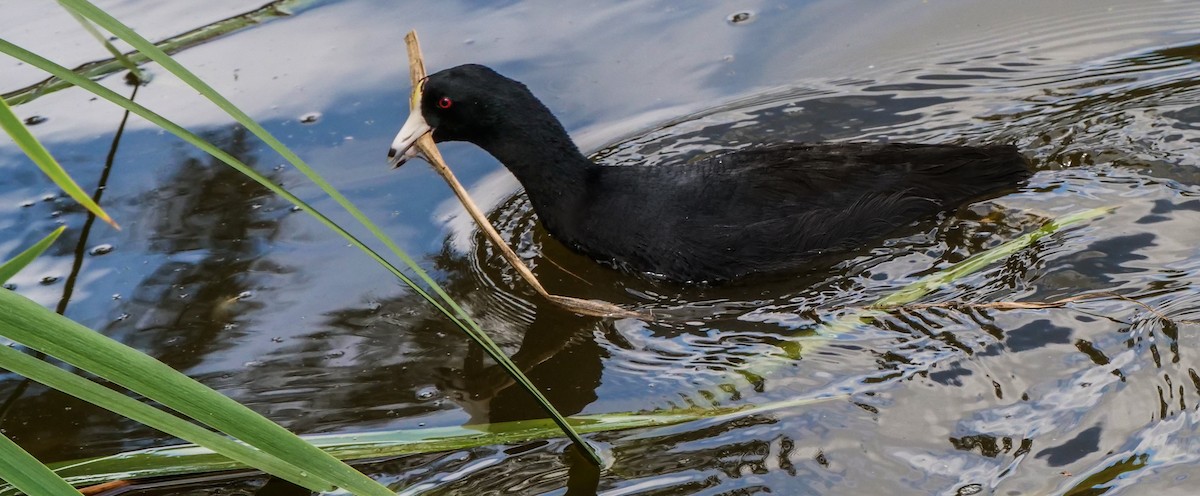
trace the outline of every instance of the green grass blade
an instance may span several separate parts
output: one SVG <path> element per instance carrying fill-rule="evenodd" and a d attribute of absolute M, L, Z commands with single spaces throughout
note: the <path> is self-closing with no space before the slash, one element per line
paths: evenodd
<path fill-rule="evenodd" d="M 271 191 L 296 205 L 330 229 L 341 235 L 407 284 L 444 314 L 449 312 L 404 274 L 352 235 L 305 202 L 238 160 L 228 153 L 223 151 L 191 132 L 138 104 L 96 83 L 75 74 L 66 68 L 0 38 L 0 53 L 4 53 L 40 69 L 109 101 L 141 117 L 202 150 L 245 175 Z"/>
<path fill-rule="evenodd" d="M 63 5 L 74 10 L 122 39 L 189 85 L 214 103 L 283 157 L 333 199 L 398 257 L 430 288 L 441 298 L 446 307 L 453 309 L 451 313 L 427 296 L 425 292 L 404 278 L 405 282 L 418 291 L 454 322 L 512 376 L 563 429 L 582 451 L 598 465 L 600 461 L 598 456 L 566 422 L 562 416 L 487 335 L 483 333 L 481 328 L 424 270 L 361 211 L 294 153 L 254 120 L 155 45 L 100 9 L 85 0 L 59 0 Z"/>
<path fill-rule="evenodd" d="M 144 81 L 142 73 L 137 64 L 133 62 L 130 58 L 115 47 L 92 23 L 72 9 L 64 7 L 64 9 L 91 35 L 124 67 L 132 74 L 138 83 Z"/>
<path fill-rule="evenodd" d="M 885 310 L 909 304 L 941 288 L 1032 245 L 1044 237 L 1083 222 L 1111 212 L 1116 207 L 1101 207 L 1076 212 L 1054 219 L 1035 230 L 1022 235 L 983 252 L 971 256 L 947 268 L 925 276 L 882 298 L 867 307 L 822 324 L 816 330 L 818 336 L 803 340 L 800 349 L 807 352 L 837 336 L 850 331 L 882 315 Z M 784 361 L 776 361 L 767 365 L 758 372 L 766 374 L 783 365 Z"/>
<path fill-rule="evenodd" d="M 6 346 L 0 346 L 0 367 L 18 374 L 176 437 L 211 450 L 215 456 L 229 459 L 279 477 L 311 490 L 319 492 L 332 490 L 334 485 L 283 461 L 136 400 L 43 361 Z"/>
<path fill-rule="evenodd" d="M 1011 255 L 1031 245 L 1040 239 L 1068 227 L 1100 216 L 1111 212 L 1114 207 L 1100 207 L 1073 213 L 1055 219 L 1036 230 L 1022 235 L 996 247 L 969 257 L 944 270 L 928 275 L 881 299 L 872 304 L 872 308 L 884 308 L 911 303 L 938 289 Z"/>
<path fill-rule="evenodd" d="M 549 418 L 488 424 L 346 434 L 330 434 L 305 436 L 306 440 L 342 460 L 366 460 L 527 442 L 558 437 L 560 433 L 558 426 Z M 245 467 L 197 446 L 181 445 L 140 450 L 99 458 L 52 464 L 57 473 L 76 485 L 98 484 L 113 480 L 188 475 L 241 469 Z M 791 411 L 801 407 L 846 397 L 842 396 L 824 396 L 815 398 L 796 398 L 757 405 L 703 409 L 694 408 L 644 412 L 622 412 L 571 417 L 570 421 L 575 428 L 584 433 L 610 432 L 670 426 L 698 420 L 721 420 Z M 652 431 L 638 437 L 654 436 Z M 10 494 L 0 488 L 0 496 Z"/>
<path fill-rule="evenodd" d="M 37 139 L 32 134 L 25 125 L 13 112 L 4 100 L 0 98 L 0 125 L 24 152 L 49 178 L 78 203 L 115 228 L 120 228 L 104 210 L 99 207 L 77 184 Z"/>
<path fill-rule="evenodd" d="M 122 386 L 227 434 L 320 478 L 362 496 L 393 496 L 391 491 L 246 407 L 169 367 L 153 358 L 46 309 L 12 291 L 0 290 L 0 329 L 5 337 Z"/>
<path fill-rule="evenodd" d="M 359 209 L 310 166 L 253 119 L 193 73 L 181 65 L 157 46 L 102 10 L 85 0 L 60 0 L 61 4 L 75 11 L 108 30 L 160 65 L 207 98 L 283 157 L 333 199 L 382 242 L 416 274 L 439 295 L 446 304 L 455 310 L 455 315 L 469 322 L 472 327 L 479 329 L 470 318 L 411 257 L 401 249 Z"/>
<path fill-rule="evenodd" d="M 159 41 L 157 45 L 168 53 L 175 53 L 204 43 L 219 37 L 226 36 L 241 30 L 252 28 L 336 0 L 275 0 L 256 9 L 184 32 Z M 75 85 L 54 77 L 50 78 L 10 92 L 2 96 L 13 106 L 29 102 L 40 97 Z M 74 68 L 73 71 L 86 78 L 96 80 L 125 69 L 124 64 L 114 58 L 86 63 Z M 132 52 L 124 55 L 136 65 L 150 60 L 139 52 Z"/>
<path fill-rule="evenodd" d="M 0 435 L 0 478 L 8 482 L 29 496 L 59 496 L 80 493 L 69 484 L 12 441 L 6 436 Z"/>
<path fill-rule="evenodd" d="M 60 226 L 60 227 L 30 247 L 9 260 L 0 265 L 0 284 L 7 282 L 10 278 L 21 270 L 39 256 L 54 243 L 65 230 L 67 226 Z"/>

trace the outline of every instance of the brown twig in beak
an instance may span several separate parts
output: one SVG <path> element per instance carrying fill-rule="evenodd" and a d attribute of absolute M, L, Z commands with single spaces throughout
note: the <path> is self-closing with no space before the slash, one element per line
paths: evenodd
<path fill-rule="evenodd" d="M 501 237 L 470 197 L 445 163 L 432 138 L 431 133 L 426 133 L 417 140 L 415 145 L 438 174 L 442 176 L 479 227 L 521 277 L 531 285 L 537 293 L 551 302 L 567 310 L 584 315 L 608 318 L 628 317 L 641 318 L 652 318 L 647 315 L 625 309 L 608 302 L 597 300 L 587 300 L 548 293 L 530 270 Z M 410 31 L 405 38 L 410 66 L 410 76 L 413 88 L 410 98 L 410 112 L 420 112 L 420 104 L 423 88 L 422 82 L 427 76 L 415 31 Z"/>

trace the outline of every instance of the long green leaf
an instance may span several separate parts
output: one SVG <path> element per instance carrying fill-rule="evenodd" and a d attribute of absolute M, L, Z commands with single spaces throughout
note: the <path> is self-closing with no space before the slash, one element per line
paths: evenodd
<path fill-rule="evenodd" d="M 6 346 L 0 346 L 0 367 L 18 374 L 176 437 L 205 447 L 221 458 L 227 458 L 282 478 L 317 492 L 333 490 L 333 484 L 312 475 L 288 463 L 172 415 L 21 352 Z M 57 329 L 42 329 L 41 332 L 57 332 Z M 50 312 L 46 309 L 38 307 L 39 311 Z"/>
<path fill-rule="evenodd" d="M 268 22 L 301 12 L 336 0 L 275 0 L 256 9 L 184 32 L 159 41 L 157 44 L 167 53 L 175 53 L 242 30 L 263 25 Z M 73 86 L 73 84 L 51 76 L 47 79 L 2 95 L 13 106 L 23 104 L 45 95 Z M 89 79 L 96 80 L 128 68 L 124 63 L 116 59 L 107 59 L 83 64 L 74 68 L 73 72 Z M 139 52 L 132 52 L 124 55 L 134 64 L 139 64 L 149 60 Z"/>
<path fill-rule="evenodd" d="M 64 224 L 38 242 L 28 248 L 9 260 L 0 265 L 0 284 L 7 282 L 10 278 L 21 270 L 39 256 L 54 243 L 67 227 Z"/>
<path fill-rule="evenodd" d="M 139 83 L 144 81 L 142 72 L 139 68 L 128 56 L 119 50 L 88 20 L 73 10 L 65 7 L 63 8 L 95 39 L 127 70 L 132 74 L 135 80 Z"/>
<path fill-rule="evenodd" d="M 32 134 L 25 125 L 15 114 L 4 100 L 0 98 L 0 125 L 13 140 L 24 152 L 48 177 L 73 199 L 97 216 L 115 228 L 120 228 L 104 210 L 97 205 L 77 184 L 37 139 Z"/>
<path fill-rule="evenodd" d="M 134 391 L 214 427 L 266 452 L 335 484 L 360 494 L 391 494 L 386 488 L 314 448 L 305 444 L 292 434 L 214 391 L 203 388 L 222 400 L 212 404 L 236 414 L 240 421 L 221 418 L 214 419 L 232 428 L 226 428 L 210 423 L 210 414 L 186 410 L 182 410 L 164 400 L 162 395 L 176 392 L 168 388 L 150 388 L 149 392 L 129 387 Z M 296 204 L 326 225 L 342 234 L 386 267 L 390 265 L 351 235 L 338 227 L 332 221 L 236 159 L 175 124 L 114 92 L 28 51 L 0 39 L 0 50 L 115 103 L 180 136 Z M 107 374 L 77 363 L 72 364 L 112 381 L 130 387 L 123 380 L 138 379 L 123 373 L 115 356 Z M 45 352 L 29 342 L 9 336 L 14 340 Z M 397 268 L 391 267 L 392 272 L 404 278 Z M 179 374 L 155 361 L 161 368 Z M 257 420 L 249 418 L 245 413 L 251 413 Z"/>
<path fill-rule="evenodd" d="M 0 435 L 0 478 L 8 482 L 29 496 L 61 496 L 71 494 L 80 494 L 73 487 L 4 435 Z"/>
<path fill-rule="evenodd" d="M 969 257 L 944 270 L 928 275 L 881 299 L 872 304 L 872 308 L 887 308 L 911 303 L 940 288 L 1011 255 L 1031 245 L 1040 239 L 1068 227 L 1100 216 L 1112 212 L 1116 207 L 1100 207 L 1072 213 L 1052 220 L 1034 231 L 1029 232 L 996 247 Z"/>
<path fill-rule="evenodd" d="M 551 417 L 556 420 L 578 447 L 596 464 L 600 464 L 599 455 L 572 430 L 562 416 L 485 333 L 481 328 L 424 270 L 361 211 L 294 153 L 254 120 L 155 45 L 119 21 L 85 0 L 59 0 L 62 4 L 84 16 L 119 37 L 178 77 L 229 114 L 247 129 L 258 137 L 316 184 L 384 244 L 439 296 L 452 313 L 432 299 L 428 294 L 405 277 L 404 281 L 457 325 L 520 384 Z"/>
<path fill-rule="evenodd" d="M 559 437 L 560 429 L 551 419 L 535 419 L 481 425 L 445 427 L 349 434 L 332 434 L 305 436 L 305 440 L 344 460 L 367 460 L 422 453 L 469 449 L 487 446 L 523 443 L 535 440 Z M 114 480 L 187 475 L 247 468 L 192 444 L 139 450 L 99 458 L 52 464 L 57 473 L 75 485 L 98 484 Z M 700 420 L 725 420 L 772 413 L 794 411 L 798 407 L 839 399 L 847 396 L 822 396 L 791 399 L 763 404 L 705 409 L 693 408 L 645 412 L 624 412 L 570 417 L 569 421 L 581 433 L 609 432 L 670 426 Z M 638 436 L 654 436 L 652 431 Z M 0 490 L 0 496 L 6 496 L 7 492 Z"/>
<path fill-rule="evenodd" d="M 314 476 L 361 495 L 392 496 L 391 491 L 246 407 L 169 367 L 153 358 L 46 309 L 12 291 L 0 289 L 0 333 L 8 338 L 113 382 L 197 420 L 306 471 Z"/>
<path fill-rule="evenodd" d="M 461 449 L 554 437 L 556 430 L 551 418 L 474 426 L 450 427 L 384 432 L 309 436 L 307 440 L 343 460 L 354 460 Z M 1045 236 L 1112 211 L 1107 207 L 1076 212 L 1053 220 L 1038 229 L 922 278 L 879 300 L 870 308 L 853 313 L 826 325 L 817 337 L 802 339 L 805 346 L 813 346 L 863 324 L 865 320 L 880 315 L 883 309 L 909 303 L 933 291 L 1031 245 Z M 180 446 L 137 451 L 60 465 L 57 470 L 76 484 L 96 484 L 114 479 L 193 474 L 242 468 L 237 464 L 196 446 Z M 580 432 L 587 433 L 663 426 L 726 415 L 747 415 L 807 404 L 818 400 L 803 398 L 761 405 L 723 408 L 675 410 L 635 413 L 614 413 L 571 417 L 567 420 Z"/>
<path fill-rule="evenodd" d="M 839 335 L 852 330 L 884 314 L 888 309 L 895 308 L 911 303 L 941 288 L 1032 245 L 1042 238 L 1072 226 L 1111 212 L 1117 207 L 1100 207 L 1076 212 L 1056 218 L 1035 230 L 1008 241 L 998 246 L 971 256 L 947 268 L 925 276 L 878 300 L 866 308 L 850 313 L 832 321 L 824 323 L 816 329 L 817 336 L 803 341 L 803 347 L 811 349 Z M 758 373 L 769 374 L 773 369 L 758 370 Z M 799 349 L 791 352 L 799 354 Z M 773 362 L 778 366 L 782 362 Z"/>
<path fill-rule="evenodd" d="M 416 274 L 439 295 L 446 304 L 454 310 L 454 314 L 449 313 L 423 291 L 419 292 L 453 320 L 463 319 L 476 330 L 480 329 L 468 315 L 426 272 L 359 209 L 297 155 L 253 119 L 197 76 L 178 63 L 160 48 L 102 10 L 85 0 L 60 0 L 61 4 L 75 11 L 108 30 L 166 69 L 230 115 L 239 123 L 282 156 L 348 212 L 382 242 Z M 408 284 L 419 290 L 413 283 Z"/>

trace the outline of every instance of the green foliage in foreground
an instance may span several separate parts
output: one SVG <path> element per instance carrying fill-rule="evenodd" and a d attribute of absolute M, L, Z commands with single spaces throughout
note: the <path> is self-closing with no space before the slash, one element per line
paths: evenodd
<path fill-rule="evenodd" d="M 199 427 L 110 391 L 10 349 L 3 349 L 0 365 L 175 435 L 209 447 L 219 453 L 314 490 L 330 490 L 336 485 L 361 494 L 391 494 L 387 489 L 251 411 L 137 351 L 96 334 L 9 291 L 1 291 L 0 306 L 6 310 L 0 319 L 0 334 L 128 388 L 258 448 L 261 452 L 212 434 Z M 502 363 L 509 360 L 457 304 L 429 276 L 346 199 L 264 129 L 147 40 L 85 1 L 61 0 L 84 26 L 96 34 L 88 19 L 117 34 L 209 97 L 297 166 L 354 215 L 441 295 L 444 307 L 401 272 L 331 220 L 230 155 L 149 110 L 81 76 L 1 39 L 0 50 L 109 100 L 183 138 L 295 204 L 349 240 L 432 303 Z M 1 123 L 27 154 L 80 203 L 94 205 L 2 101 Z M 0 268 L 0 274 L 12 274 L 51 244 L 62 229 Z M 32 457 L 15 457 L 11 473 L 0 468 L 0 477 L 15 481 L 25 473 L 46 473 L 41 464 L 27 465 Z M 548 412 L 567 425 L 549 403 L 541 399 Z M 94 213 L 111 222 L 107 215 L 96 206 Z M 580 446 L 598 461 L 590 446 Z M 52 340 L 44 332 L 56 332 Z"/>
<path fill-rule="evenodd" d="M 66 494 L 80 494 L 73 487 L 5 436 L 0 436 L 0 476 L 9 482 L 16 488 L 29 495 L 49 495 L 58 496 Z"/>
<path fill-rule="evenodd" d="M 387 489 L 272 422 L 225 396 L 203 385 L 147 355 L 84 327 L 11 291 L 0 290 L 0 331 L 1 335 L 126 388 L 242 441 L 311 475 L 319 482 L 308 481 L 305 485 L 328 489 L 335 484 L 361 495 L 391 495 Z M 6 348 L 5 360 L 0 365 L 16 371 L 22 365 L 12 360 L 22 354 Z M 89 381 L 57 383 L 54 387 L 79 386 Z M 112 398 L 101 398 L 105 407 L 114 406 Z M 291 479 L 298 479 L 297 472 L 278 474 Z M 69 391 L 73 395 L 84 396 L 74 391 Z"/>
<path fill-rule="evenodd" d="M 73 199 L 98 217 L 113 226 L 118 226 L 77 184 L 12 111 L 6 102 L 0 97 L 0 126 L 35 164 L 57 185 Z"/>
<path fill-rule="evenodd" d="M 10 291 L 0 289 L 0 334 L 120 385 L 241 441 L 236 441 L 8 347 L 0 347 L 0 366 L 198 445 L 119 455 L 62 466 L 58 471 L 76 483 L 96 483 L 121 478 L 172 475 L 254 467 L 318 492 L 339 486 L 360 495 L 393 493 L 338 460 L 449 450 L 553 437 L 560 433 L 551 419 L 458 428 L 431 429 L 387 434 L 387 440 L 370 435 L 355 435 L 356 442 L 347 444 L 344 438 L 316 438 L 326 448 L 324 452 L 257 414 L 146 355 L 96 333 Z M 67 69 L 0 39 L 0 50 L 115 103 L 188 141 L 297 205 L 354 244 L 410 286 L 466 332 L 499 363 L 508 360 L 476 323 L 406 254 L 344 197 L 267 131 L 151 43 L 84 0 L 60 0 L 94 35 L 98 34 L 85 17 L 116 34 L 211 99 L 320 186 L 400 258 L 437 294 L 435 298 L 340 226 L 228 154 L 151 111 Z M 883 299 L 868 309 L 829 323 L 817 337 L 801 341 L 811 347 L 876 315 L 881 309 L 913 302 L 942 286 L 1008 256 L 1050 233 L 1105 213 L 1108 209 L 1096 209 L 1061 217 L 1042 228 L 927 277 Z M 543 399 L 543 407 L 564 426 L 569 425 L 584 433 L 661 426 L 702 419 L 757 414 L 800 406 L 817 400 L 799 399 L 754 406 L 581 416 L 566 421 Z M 17 489 L 33 495 L 72 493 L 64 481 L 7 438 L 0 437 L 0 477 L 13 484 L 0 495 Z M 0 126 L 69 195 L 112 224 L 111 220 L 70 178 L 4 102 L 0 101 Z M 0 282 L 8 279 L 52 244 L 65 228 L 60 228 L 0 267 Z"/>
<path fill-rule="evenodd" d="M 253 119 L 193 73 L 174 60 L 159 47 L 86 0 L 58 0 L 62 5 L 111 32 L 160 65 L 211 101 L 284 158 L 342 207 L 365 228 L 380 241 L 440 298 L 436 300 L 420 286 L 365 246 L 339 226 L 331 222 L 323 222 L 331 229 L 346 237 L 400 279 L 454 323 L 512 376 L 535 400 L 546 413 L 556 420 L 594 464 L 600 465 L 600 460 L 595 451 L 573 432 L 560 413 L 555 409 L 470 316 L 406 253 L 359 209 L 298 156 Z M 247 166 L 239 167 L 221 157 L 217 157 L 297 205 L 306 206 L 295 197 L 267 182 L 260 181 Z M 188 139 L 165 124 L 155 122 L 166 130 Z M 47 70 L 64 80 L 84 86 L 66 76 Z M 111 100 L 132 111 L 138 112 L 116 100 Z M 74 80 L 83 79 L 67 70 Z M 309 207 L 305 209 L 312 214 L 322 217 Z"/>
<path fill-rule="evenodd" d="M 24 268 L 52 245 L 65 230 L 67 226 L 61 226 L 41 240 L 4 263 L 0 264 L 0 284 L 7 282 L 11 277 Z"/>
<path fill-rule="evenodd" d="M 305 436 L 306 440 L 344 460 L 362 460 L 520 443 L 542 439 L 561 438 L 561 432 L 551 419 L 530 420 L 457 427 L 446 427 L 364 433 Z M 141 450 L 110 456 L 55 465 L 56 471 L 74 484 L 99 484 L 110 480 L 183 475 L 240 469 L 245 467 L 197 446 L 182 445 Z M 679 409 L 638 413 L 615 413 L 573 416 L 568 420 L 580 433 L 596 433 L 670 426 L 699 420 L 718 421 L 757 415 L 787 415 L 801 407 L 843 398 L 845 396 L 826 396 L 815 398 L 797 398 L 758 405 L 747 405 L 732 407 Z M 0 496 L 7 496 L 8 492 L 0 490 Z"/>
<path fill-rule="evenodd" d="M 310 436 L 308 440 L 341 460 L 357 460 L 462 449 L 558 437 L 560 432 L 549 418 L 482 425 L 357 434 Z M 884 308 L 911 303 L 934 291 L 1030 246 L 1041 238 L 1110 212 L 1111 208 L 1097 208 L 1078 212 L 1055 219 L 1040 228 L 932 274 L 928 275 L 881 299 L 872 306 L 828 323 L 819 330 L 817 336 L 792 339 L 798 345 L 813 348 L 880 315 Z M 242 464 L 198 446 L 185 445 L 175 447 L 150 449 L 56 465 L 56 471 L 76 484 L 96 484 L 118 479 L 185 475 L 247 468 Z M 764 404 L 633 413 L 627 412 L 576 416 L 568 419 L 578 432 L 588 433 L 659 427 L 704 419 L 732 418 L 778 412 L 783 415 L 794 408 L 836 398 L 801 398 Z M 771 365 L 785 362 L 765 359 L 748 365 L 757 369 L 752 375 L 769 374 Z M 5 357 L 0 349 L 0 361 Z M 0 490 L 0 496 L 10 493 Z"/>

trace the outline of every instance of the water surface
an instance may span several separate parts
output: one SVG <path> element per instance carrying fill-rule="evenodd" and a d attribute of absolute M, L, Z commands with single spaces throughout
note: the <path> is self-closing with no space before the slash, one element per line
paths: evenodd
<path fill-rule="evenodd" d="M 567 414 L 765 403 L 785 398 L 837 396 L 834 400 L 766 415 L 589 436 L 616 460 L 597 480 L 570 459 L 563 439 L 393 459 L 364 467 L 399 490 L 445 494 L 873 494 L 1100 494 L 1136 486 L 1138 493 L 1182 494 L 1200 465 L 1195 444 L 1200 378 L 1191 349 L 1200 316 L 1200 229 L 1200 3 L 1143 1 L 751 2 L 740 5 L 645 2 L 608 6 L 526 2 L 359 2 L 324 2 L 182 52 L 177 57 L 258 119 L 345 192 L 439 279 Z M 13 280 L 17 291 L 107 335 L 139 348 L 300 433 L 361 432 L 536 418 L 541 413 L 431 308 L 342 240 L 234 172 L 134 117 L 125 128 L 105 185 L 103 203 L 125 230 L 94 226 L 84 235 L 86 214 L 62 196 L 9 145 L 0 145 L 0 257 L 8 257 L 64 222 L 69 230 L 51 252 Z M 387 171 L 384 152 L 406 114 L 407 76 L 401 36 L 417 28 L 431 69 L 481 62 L 529 85 L 599 161 L 613 165 L 687 159 L 715 150 L 780 140 L 866 140 L 1018 144 L 1039 171 L 1019 191 L 915 224 L 875 243 L 821 260 L 791 277 L 712 288 L 671 285 L 609 271 L 547 238 L 510 174 L 469 144 L 443 145 L 448 161 L 552 292 L 604 299 L 672 314 L 665 322 L 583 319 L 545 304 L 486 246 L 441 181 L 419 162 Z M 1053 236 L 926 299 L 931 302 L 1045 301 L 1089 293 L 1118 292 L 1141 303 L 1111 299 L 1044 310 L 917 309 L 897 312 L 824 343 L 809 342 L 817 328 L 916 279 L 1035 228 L 1048 218 L 1096 206 L 1116 206 L 1114 213 Z M 0 395 L 16 398 L 0 429 L 45 461 L 67 460 L 177 442 L 149 429 L 35 385 L 20 391 L 20 378 L 0 375 Z M 79 90 L 64 90 L 17 107 L 19 115 L 46 119 L 32 128 L 86 189 L 96 187 L 122 114 Z M 197 131 L 329 213 L 335 206 L 253 138 L 152 64 L 153 79 L 136 99 Z M 185 12 L 151 2 L 129 0 L 104 5 L 136 27 L 161 38 L 234 15 L 247 7 L 228 1 Z M 104 56 L 66 21 L 0 22 L 0 36 L 73 65 Z M 5 61 L 0 91 L 15 91 L 40 77 Z M 267 481 L 251 477 L 221 488 L 224 494 L 253 494 Z M 52 5 L 21 6 L 27 18 L 51 19 Z M 101 81 L 128 94 L 118 73 Z"/>

